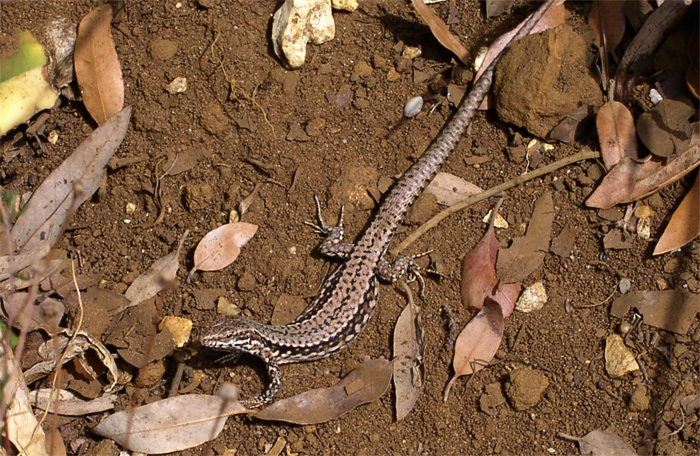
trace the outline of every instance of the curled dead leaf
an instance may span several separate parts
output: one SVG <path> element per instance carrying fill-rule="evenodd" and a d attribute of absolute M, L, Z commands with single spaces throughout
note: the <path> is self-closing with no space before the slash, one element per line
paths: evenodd
<path fill-rule="evenodd" d="M 277 401 L 253 416 L 259 419 L 270 421 L 281 421 L 303 425 L 323 423 L 337 418 L 358 406 L 376 400 L 386 392 L 390 385 L 392 374 L 392 363 L 384 359 L 371 359 L 362 363 L 339 382 L 330 387 L 310 390 L 292 397 Z"/>
<path fill-rule="evenodd" d="M 496 261 L 500 247 L 496 238 L 493 227 L 490 227 L 476 246 L 465 255 L 462 261 L 460 291 L 461 289 L 461 301 L 467 308 L 477 310 L 482 308 L 485 298 L 491 295 L 498 282 L 495 269 Z"/>

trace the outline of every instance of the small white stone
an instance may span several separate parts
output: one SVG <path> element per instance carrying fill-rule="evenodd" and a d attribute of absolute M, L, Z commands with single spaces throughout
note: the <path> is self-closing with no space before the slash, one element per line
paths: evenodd
<path fill-rule="evenodd" d="M 409 99 L 406 103 L 404 109 L 404 117 L 410 118 L 415 116 L 421 111 L 424 102 L 422 97 L 418 96 Z"/>
<path fill-rule="evenodd" d="M 651 89 L 649 93 L 649 98 L 652 103 L 656 105 L 657 104 L 661 101 L 663 100 L 663 96 L 655 89 Z"/>
<path fill-rule="evenodd" d="M 125 209 L 125 213 L 128 214 L 132 214 L 136 211 L 137 207 L 136 204 L 130 202 L 126 204 Z"/>
<path fill-rule="evenodd" d="M 626 278 L 622 278 L 619 283 L 619 289 L 620 293 L 624 294 L 628 292 L 631 288 L 631 283 L 630 279 Z"/>
<path fill-rule="evenodd" d="M 58 142 L 59 136 L 58 132 L 56 130 L 52 130 L 49 134 L 47 139 L 49 142 L 50 143 L 55 145 Z"/>
<path fill-rule="evenodd" d="M 414 59 L 421 55 L 422 53 L 421 49 L 418 47 L 408 46 L 404 46 L 404 47 L 402 51 L 402 56 L 407 58 Z"/>
<path fill-rule="evenodd" d="M 217 314 L 227 317 L 231 317 L 239 315 L 241 313 L 241 309 L 236 305 L 230 302 L 226 297 L 223 296 L 218 299 L 217 305 Z"/>
<path fill-rule="evenodd" d="M 637 219 L 636 229 L 638 236 L 644 240 L 648 241 L 651 240 L 651 227 L 650 218 L 646 217 Z"/>
<path fill-rule="evenodd" d="M 495 217 L 494 223 L 494 227 L 502 229 L 507 229 L 509 226 L 508 222 L 502 217 L 500 213 L 497 213 Z M 489 211 L 483 219 L 482 222 L 487 224 L 491 221 L 490 220 L 492 213 L 491 209 Z"/>
<path fill-rule="evenodd" d="M 542 308 L 548 299 L 545 287 L 542 282 L 537 282 L 526 288 L 516 302 L 515 309 L 524 313 L 528 313 Z"/>
<path fill-rule="evenodd" d="M 298 68 L 304 64 L 306 53 L 306 45 L 309 41 L 314 44 L 321 44 L 335 37 L 335 25 L 332 15 L 331 2 L 327 0 L 286 0 L 282 7 L 276 11 L 273 17 L 272 32 L 273 48 L 276 55 L 283 60 L 291 68 Z"/>
<path fill-rule="evenodd" d="M 358 7 L 358 3 L 357 0 L 332 0 L 331 3 L 333 9 L 351 12 L 355 11 Z"/>

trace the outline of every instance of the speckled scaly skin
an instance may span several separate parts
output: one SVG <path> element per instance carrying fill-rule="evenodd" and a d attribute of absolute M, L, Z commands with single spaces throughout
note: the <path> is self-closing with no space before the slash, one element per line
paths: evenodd
<path fill-rule="evenodd" d="M 318 295 L 304 312 L 294 322 L 284 325 L 268 325 L 243 317 L 226 318 L 215 322 L 201 339 L 202 345 L 217 350 L 247 353 L 262 358 L 268 366 L 269 385 L 263 395 L 245 403 L 250 407 L 260 406 L 271 401 L 279 391 L 281 384 L 279 365 L 316 360 L 329 356 L 343 348 L 363 331 L 373 314 L 378 301 L 378 277 L 393 281 L 411 269 L 412 258 L 400 258 L 392 266 L 383 258 L 397 229 L 403 222 L 409 210 L 449 157 L 469 124 L 490 86 L 495 65 L 500 57 L 500 53 L 476 82 L 468 95 L 431 145 L 402 176 L 381 204 L 374 219 L 356 245 L 342 243 L 343 236 L 342 221 L 339 227 L 327 227 L 321 218 L 316 229 L 329 236 L 320 246 L 321 252 L 344 260 L 323 284 Z M 518 39 L 528 32 L 554 0 L 548 0 L 532 16 L 513 39 Z"/>

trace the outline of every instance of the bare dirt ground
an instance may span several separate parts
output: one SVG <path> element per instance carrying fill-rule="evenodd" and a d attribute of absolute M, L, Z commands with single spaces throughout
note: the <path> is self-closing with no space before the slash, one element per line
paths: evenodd
<path fill-rule="evenodd" d="M 281 294 L 310 298 L 331 268 L 314 250 L 320 238 L 302 222 L 315 220 L 313 196 L 318 194 L 331 221 L 343 203 L 348 238 L 358 237 L 376 208 L 371 198 L 360 204 L 347 204 L 337 183 L 356 173 L 367 173 L 376 182 L 399 175 L 417 158 L 453 112 L 442 94 L 434 95 L 428 87 L 437 75 L 450 74 L 453 63 L 405 1 L 362 2 L 356 13 L 335 13 L 337 38 L 321 46 L 309 46 L 306 65 L 294 72 L 284 70 L 272 52 L 269 36 L 276 1 L 167 1 L 127 2 L 125 16 L 112 28 L 126 84 L 126 104 L 134 107 L 131 126 L 117 156 L 142 158 L 134 164 L 110 171 L 99 193 L 80 208 L 60 244 L 79 260 L 81 274 L 102 273 L 101 286 L 120 292 L 141 272 L 173 248 L 185 230 L 191 230 L 182 253 L 178 286 L 160 295 L 148 312 L 187 317 L 194 322 L 193 341 L 216 317 L 216 308 L 196 299 L 196 292 L 209 289 L 213 297 L 224 296 L 259 321 L 268 321 Z M 684 418 L 674 399 L 698 392 L 700 370 L 698 321 L 685 337 L 641 325 L 636 351 L 643 369 L 614 380 L 605 373 L 603 355 L 605 336 L 619 332 L 620 321 L 609 316 L 609 305 L 621 278 L 628 278 L 635 290 L 657 290 L 661 284 L 698 293 L 700 246 L 697 240 L 682 250 L 652 258 L 652 244 L 635 236 L 626 250 L 603 250 L 602 238 L 614 223 L 582 205 L 601 175 L 600 164 L 585 161 L 508 191 L 500 211 L 511 226 L 496 232 L 502 245 L 523 234 L 535 201 L 544 191 L 552 191 L 556 213 L 554 235 L 567 223 L 575 228 L 575 245 L 570 257 L 547 254 L 542 268 L 527 282 L 545 281 L 549 299 L 543 309 L 527 314 L 516 312 L 507 320 L 504 341 L 493 365 L 455 385 L 447 404 L 441 400 L 451 373 L 452 352 L 444 348 L 447 332 L 444 309 L 449 307 L 463 325 L 472 315 L 460 305 L 459 280 L 427 280 L 427 297 L 420 301 L 427 340 L 425 389 L 409 417 L 396 423 L 391 393 L 330 423 L 312 426 L 262 423 L 249 418 L 232 417 L 218 439 L 181 454 L 222 454 L 229 448 L 240 454 L 261 454 L 282 435 L 291 454 L 570 454 L 578 451 L 574 443 L 557 438 L 559 432 L 580 436 L 599 428 L 618 434 L 641 453 L 699 455 L 697 415 Z M 378 309 L 367 330 L 348 349 L 320 362 L 285 366 L 282 397 L 336 382 L 367 356 L 390 358 L 393 326 L 407 299 L 397 288 L 383 284 Z M 489 112 L 481 114 L 444 169 L 486 189 L 527 171 L 527 164 L 507 152 L 516 131 Z M 47 126 L 60 134 L 56 145 L 45 141 L 43 150 L 26 143 L 11 160 L 2 160 L 2 186 L 22 193 L 33 190 L 77 146 L 94 125 L 78 101 L 55 109 Z M 257 187 L 257 194 L 243 220 L 261 227 L 235 264 L 219 272 L 197 273 L 189 284 L 184 279 L 197 241 L 208 231 L 227 222 L 230 212 Z M 494 202 L 488 200 L 452 217 L 411 246 L 410 254 L 434 249 L 450 272 L 459 273 L 461 257 L 484 235 L 482 219 Z M 206 374 L 194 392 L 212 393 L 224 379 L 239 383 L 245 396 L 259 394 L 265 380 L 263 366 L 254 360 L 220 368 L 206 352 L 190 350 L 187 368 Z M 519 5 L 511 14 L 485 21 L 480 3 L 456 1 L 459 22 L 451 27 L 473 53 L 521 20 L 529 9 Z M 39 27 L 48 18 L 62 15 L 77 23 L 95 3 L 38 1 L 3 4 L 0 13 L 0 31 Z M 511 371 L 526 367 L 545 375 L 549 384 L 537 406 L 516 412 L 500 395 Z M 59 429 L 68 447 L 94 454 L 115 451 L 89 431 L 100 417 L 62 420 Z M 165 397 L 176 364 L 166 357 L 164 374 L 148 386 L 129 383 L 122 389 L 119 410 Z M 688 184 L 682 181 L 645 200 L 656 212 L 650 232 L 656 237 Z M 420 202 L 397 237 L 401 238 L 440 209 L 434 200 Z M 558 144 L 544 155 L 544 164 L 574 153 L 585 146 L 598 148 L 594 133 L 571 146 Z M 200 159 L 189 171 L 159 179 L 171 154 Z M 406 99 L 423 94 L 435 108 L 407 121 L 402 114 Z M 568 4 L 569 24 L 585 35 L 585 2 Z M 176 77 L 187 77 L 188 91 L 173 96 L 164 89 Z M 422 56 L 406 61 L 401 55 L 405 45 L 422 47 Z M 339 91 L 353 95 L 348 106 L 338 107 Z M 643 403 L 630 400 L 642 384 Z M 391 68 L 400 76 L 393 82 L 386 78 Z M 158 181 L 162 193 L 159 203 L 153 195 Z M 445 18 L 447 5 L 436 9 Z"/>

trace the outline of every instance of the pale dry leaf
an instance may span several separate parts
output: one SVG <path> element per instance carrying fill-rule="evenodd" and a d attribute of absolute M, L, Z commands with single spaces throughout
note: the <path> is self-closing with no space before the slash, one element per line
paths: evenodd
<path fill-rule="evenodd" d="M 515 238 L 510 247 L 499 252 L 496 267 L 498 276 L 502 282 L 514 283 L 522 280 L 541 267 L 546 253 L 549 249 L 552 227 L 555 215 L 553 202 L 551 193 L 545 192 L 536 202 L 525 236 Z"/>
<path fill-rule="evenodd" d="M 186 230 L 179 240 L 177 248 L 173 251 L 155 261 L 148 270 L 136 278 L 125 292 L 125 296 L 130 302 L 129 307 L 134 306 L 144 301 L 153 297 L 162 290 L 172 285 L 176 278 L 179 267 L 179 254 L 186 238 L 190 230 Z"/>
<path fill-rule="evenodd" d="M 470 196 L 483 192 L 483 189 L 457 176 L 440 171 L 425 190 L 425 193 L 434 195 L 439 203 L 447 206 L 451 206 L 460 202 Z"/>
<path fill-rule="evenodd" d="M 31 265 L 32 267 L 23 271 L 22 277 L 13 277 L 13 290 L 22 290 L 41 282 L 51 276 L 52 274 L 57 273 L 69 266 L 69 262 L 67 258 L 67 253 L 65 250 L 53 249 L 42 258 Z M 10 291 L 10 280 L 4 280 L 0 286 L 0 290 L 5 291 Z"/>
<path fill-rule="evenodd" d="M 237 259 L 240 253 L 241 248 L 253 237 L 259 227 L 253 224 L 242 222 L 225 224 L 207 233 L 197 246 L 194 255 L 194 267 L 190 274 L 195 270 L 210 271 L 214 271 L 219 270 L 227 266 Z"/>
<path fill-rule="evenodd" d="M 494 290 L 490 296 L 490 298 L 500 305 L 504 318 L 510 317 L 514 309 L 522 288 L 522 282 L 517 282 L 515 283 L 502 283 Z"/>
<path fill-rule="evenodd" d="M 66 456 L 67 454 L 66 448 L 61 434 L 57 427 L 55 427 L 48 431 L 46 435 L 46 443 L 48 451 L 51 456 Z"/>
<path fill-rule="evenodd" d="M 502 340 L 504 332 L 504 318 L 500 305 L 488 298 L 479 312 L 469 321 L 456 340 L 453 362 L 454 375 L 449 382 L 444 392 L 443 401 L 447 401 L 451 389 L 457 378 L 475 373 L 488 365 L 495 355 Z"/>
<path fill-rule="evenodd" d="M 330 387 L 310 390 L 287 399 L 283 399 L 275 402 L 253 416 L 259 419 L 270 421 L 280 421 L 305 425 L 322 423 L 338 418 L 347 412 L 361 405 L 378 399 L 387 391 L 390 385 L 392 374 L 392 363 L 384 359 L 371 359 L 362 363 L 339 382 Z"/>
<path fill-rule="evenodd" d="M 127 107 L 104 124 L 92 132 L 62 164 L 49 175 L 34 193 L 14 225 L 11 232 L 13 243 L 19 250 L 18 254 L 12 258 L 8 256 L 0 257 L 0 280 L 9 277 L 9 266 L 15 271 L 21 270 L 46 255 L 63 231 L 69 218 L 82 203 L 92 196 L 102 183 L 107 163 L 121 143 L 129 124 L 131 108 Z"/>
<path fill-rule="evenodd" d="M 93 429 L 98 435 L 112 439 L 127 450 L 152 454 L 160 454 L 180 451 L 200 445 L 217 437 L 223 429 L 228 416 L 252 412 L 238 402 L 211 395 L 184 395 L 158 401 L 142 406 L 116 413 L 106 418 Z"/>
<path fill-rule="evenodd" d="M 679 155 L 667 161 L 665 165 L 656 160 L 649 160 L 642 163 L 628 158 L 622 160 L 606 175 L 601 183 L 586 201 L 586 206 L 606 209 L 618 204 L 627 203 L 639 200 L 656 192 L 686 175 L 700 164 L 700 145 L 694 144 Z"/>
<path fill-rule="evenodd" d="M 470 55 L 468 50 L 461 43 L 458 37 L 451 33 L 448 26 L 433 12 L 431 8 L 426 5 L 423 0 L 410 0 L 419 16 L 427 23 L 434 37 L 445 47 L 457 56 L 464 65 L 469 65 Z"/>
<path fill-rule="evenodd" d="M 2 296 L 4 310 L 8 316 L 12 316 L 12 325 L 24 332 L 28 332 L 41 328 L 43 328 L 50 332 L 57 328 L 64 315 L 65 307 L 63 303 L 52 298 L 43 296 L 37 298 L 34 293 L 17 292 L 15 293 Z M 33 298 L 31 303 L 29 298 Z"/>
<path fill-rule="evenodd" d="M 474 248 L 467 253 L 462 260 L 460 289 L 461 291 L 461 300 L 463 305 L 470 309 L 477 310 L 482 308 L 485 298 L 493 293 L 498 281 L 496 274 L 496 261 L 500 247 L 496 238 L 493 227 L 491 226 Z"/>
<path fill-rule="evenodd" d="M 668 252 L 682 247 L 700 235 L 700 175 L 695 177 L 695 182 L 693 186 L 685 196 L 676 210 L 674 211 L 668 224 L 660 238 L 652 254 L 656 255 Z"/>
<path fill-rule="evenodd" d="M 489 48 L 474 78 L 476 82 L 483 72 L 494 59 L 504 48 L 530 18 L 531 14 L 514 28 L 510 31 L 502 35 L 493 42 Z M 528 34 L 536 34 L 555 27 L 563 23 L 566 17 L 566 12 L 563 1 L 552 4 Z"/>
<path fill-rule="evenodd" d="M 407 416 L 414 406 L 424 386 L 425 372 L 423 361 L 425 346 L 425 341 L 421 318 L 420 308 L 415 305 L 411 299 L 398 318 L 394 329 L 393 344 L 393 379 L 395 387 L 396 403 L 396 420 L 400 421 Z"/>
<path fill-rule="evenodd" d="M 626 157 L 631 158 L 638 158 L 638 152 L 636 134 L 636 130 L 633 117 L 631 113 L 624 104 L 614 101 L 610 101 L 602 106 L 599 111 L 596 118 L 596 126 L 599 138 L 601 150 L 601 154 L 605 165 L 608 170 L 612 169 L 620 160 Z"/>
<path fill-rule="evenodd" d="M 621 319 L 631 307 L 636 308 L 643 317 L 644 323 L 655 327 L 680 334 L 686 334 L 700 311 L 700 295 L 678 290 L 653 290 L 651 291 L 639 291 L 629 292 L 616 299 L 611 306 L 610 314 Z"/>
<path fill-rule="evenodd" d="M 30 402 L 25 390 L 26 387 L 18 387 L 14 384 L 16 389 L 14 393 L 9 396 L 13 398 L 9 403 L 6 416 L 7 427 L 6 434 L 8 439 L 17 448 L 21 448 L 23 455 L 30 456 L 47 456 L 45 435 L 31 409 Z M 5 384 L 4 392 L 12 392 Z M 17 366 L 15 371 L 13 368 L 12 372 L 19 372 L 19 366 Z"/>
<path fill-rule="evenodd" d="M 124 87 L 119 59 L 115 49 L 111 32 L 112 8 L 111 4 L 103 4 L 90 12 L 80 21 L 74 52 L 74 61 L 76 78 L 80 87 L 84 103 L 88 111 L 95 121 L 100 125 L 104 124 L 107 120 L 123 109 L 124 99 Z"/>
<path fill-rule="evenodd" d="M 585 456 L 637 456 L 637 452 L 622 438 L 614 434 L 600 430 L 594 430 L 580 438 L 563 433 L 559 433 L 558 436 L 565 439 L 578 442 L 581 454 Z"/>
<path fill-rule="evenodd" d="M 80 416 L 102 412 L 113 409 L 118 396 L 114 394 L 107 394 L 91 400 L 86 400 L 79 397 L 71 391 L 61 389 L 52 391 L 51 387 L 30 391 L 31 406 L 44 410 L 48 409 L 50 413 L 56 413 L 56 405 L 58 405 L 57 411 L 59 415 Z M 55 396 L 58 392 L 58 398 Z"/>

